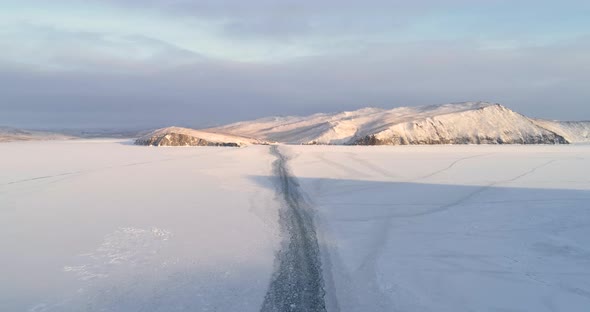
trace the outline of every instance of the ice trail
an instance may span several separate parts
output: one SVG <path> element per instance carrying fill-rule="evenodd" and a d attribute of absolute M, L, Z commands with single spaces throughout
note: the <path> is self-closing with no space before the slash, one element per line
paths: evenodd
<path fill-rule="evenodd" d="M 304 311 L 326 311 L 325 294 L 319 247 L 314 226 L 311 208 L 305 201 L 295 177 L 290 174 L 287 165 L 288 159 L 280 151 L 277 145 L 271 147 L 270 152 L 277 158 L 273 165 L 276 177 L 276 191 L 283 205 L 279 211 L 281 231 L 285 237 L 276 259 L 277 266 L 272 279 L 261 309 L 262 312 Z"/>

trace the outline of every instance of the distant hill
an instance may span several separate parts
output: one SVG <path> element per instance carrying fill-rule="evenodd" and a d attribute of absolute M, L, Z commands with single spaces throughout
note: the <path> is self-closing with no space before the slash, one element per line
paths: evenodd
<path fill-rule="evenodd" d="M 425 144 L 563 144 L 589 141 L 590 122 L 560 122 L 532 119 L 511 110 L 499 104 L 484 102 L 467 102 L 419 107 L 405 107 L 388 110 L 375 108 L 365 108 L 355 111 L 330 114 L 318 114 L 302 117 L 273 117 L 241 122 L 205 130 L 212 132 L 251 137 L 273 142 L 304 144 L 394 145 Z"/>
<path fill-rule="evenodd" d="M 0 142 L 21 141 L 43 140 L 62 139 L 70 139 L 74 137 L 67 135 L 59 133 L 40 131 L 25 130 L 21 129 L 5 127 L 0 127 Z"/>

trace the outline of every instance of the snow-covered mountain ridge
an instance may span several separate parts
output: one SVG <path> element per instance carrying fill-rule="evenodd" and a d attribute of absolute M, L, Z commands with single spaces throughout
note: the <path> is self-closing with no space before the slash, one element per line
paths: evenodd
<path fill-rule="evenodd" d="M 590 122 L 561 122 L 532 119 L 511 110 L 499 104 L 486 102 L 467 102 L 461 103 L 415 107 L 402 107 L 389 110 L 374 108 L 366 108 L 354 111 L 331 114 L 317 114 L 305 117 L 273 117 L 236 123 L 206 130 L 212 132 L 254 137 L 267 141 L 302 144 L 342 144 L 375 145 L 436 144 L 560 144 L 590 141 Z"/>

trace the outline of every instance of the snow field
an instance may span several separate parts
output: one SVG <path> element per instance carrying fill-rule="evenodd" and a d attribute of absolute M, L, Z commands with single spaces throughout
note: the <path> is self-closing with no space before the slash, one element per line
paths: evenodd
<path fill-rule="evenodd" d="M 282 145 L 278 148 L 312 208 L 320 248 L 328 311 L 586 311 L 590 303 L 590 198 L 590 145 L 539 146 L 310 146 Z M 17 142 L 0 144 L 0 250 L 0 311 L 259 311 L 269 287 L 282 237 L 278 222 L 279 201 L 272 169 L 274 159 L 269 146 L 157 148 L 131 145 L 129 140 L 73 140 L 67 141 Z"/>
<path fill-rule="evenodd" d="M 0 266 L 0 311 L 196 311 L 258 311 L 266 292 L 273 269 L 275 251 L 278 247 L 277 209 L 272 187 L 252 182 L 250 175 L 270 176 L 273 158 L 268 152 L 268 147 L 238 148 L 155 148 L 135 146 L 126 141 L 89 140 L 77 141 L 17 142 L 0 144 L 0 226 L 2 230 Z"/>
<path fill-rule="evenodd" d="M 590 196 L 590 146 L 422 146 L 376 147 L 291 146 L 286 153 L 292 155 L 291 168 L 317 209 L 318 228 L 323 229 L 324 274 L 333 288 L 328 300 L 343 311 L 585 311 L 590 304 L 590 212 L 589 208 Z"/>

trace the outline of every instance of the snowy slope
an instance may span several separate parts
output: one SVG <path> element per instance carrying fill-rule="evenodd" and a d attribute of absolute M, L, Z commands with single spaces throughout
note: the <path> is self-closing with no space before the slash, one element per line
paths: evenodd
<path fill-rule="evenodd" d="M 575 143 L 590 142 L 590 121 L 558 121 L 540 120 L 536 119 L 538 120 L 534 120 L 535 123 L 548 130 L 556 133 L 564 137 L 567 141 L 571 143 Z"/>
<path fill-rule="evenodd" d="M 366 144 L 372 140 L 379 144 L 387 145 L 414 144 L 546 144 L 567 143 L 562 137 L 535 124 L 529 119 L 498 104 L 482 103 L 467 103 L 458 105 L 443 105 L 412 117 L 408 120 L 394 121 L 390 123 L 367 129 L 355 143 Z"/>
<path fill-rule="evenodd" d="M 213 129 L 213 131 L 242 135 L 250 137 L 255 137 L 270 141 L 292 143 L 302 143 L 343 144 L 348 143 L 356 134 L 363 125 L 370 122 L 381 115 L 385 110 L 376 108 L 365 108 L 356 111 L 331 114 L 316 114 L 305 117 L 294 116 L 286 117 L 272 117 L 255 120 L 236 123 Z"/>
<path fill-rule="evenodd" d="M 304 144 L 347 144 L 394 145 L 417 144 L 480 144 L 484 143 L 503 144 L 543 144 L 568 143 L 562 136 L 537 124 L 530 119 L 501 105 L 487 102 L 466 102 L 461 103 L 415 107 L 405 107 L 388 110 L 373 108 L 367 108 L 355 111 L 332 114 L 317 114 L 307 117 L 291 117 L 267 118 L 246 122 L 242 122 L 212 129 L 213 131 L 258 138 L 271 141 Z"/>
<path fill-rule="evenodd" d="M 253 144 L 261 144 L 261 141 L 234 135 L 222 134 L 185 128 L 175 127 L 168 127 L 153 131 L 137 139 L 135 144 L 140 145 L 169 146 L 243 146 Z"/>

